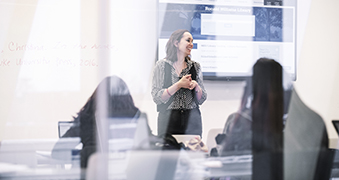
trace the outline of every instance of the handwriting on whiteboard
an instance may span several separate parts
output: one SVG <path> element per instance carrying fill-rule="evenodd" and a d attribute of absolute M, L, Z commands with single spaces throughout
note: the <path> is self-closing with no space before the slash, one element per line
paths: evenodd
<path fill-rule="evenodd" d="M 0 56 L 0 67 L 19 66 L 51 65 L 55 66 L 82 67 L 99 67 L 95 51 L 117 51 L 117 47 L 113 45 L 109 44 L 104 44 L 104 45 L 96 43 L 90 44 L 70 43 L 56 42 L 48 44 L 49 45 L 43 44 L 44 45 L 36 44 L 30 44 L 20 43 L 11 41 L 5 45 L 1 51 Z M 35 55 L 28 56 L 24 56 L 25 53 L 32 53 Z M 70 52 L 74 54 L 75 53 L 79 53 L 75 56 L 69 56 Z M 86 54 L 86 58 L 80 57 L 82 53 Z M 76 52 L 72 52 L 73 49 Z"/>

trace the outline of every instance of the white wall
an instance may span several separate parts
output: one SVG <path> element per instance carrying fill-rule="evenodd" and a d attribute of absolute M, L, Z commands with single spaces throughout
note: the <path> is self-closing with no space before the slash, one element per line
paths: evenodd
<path fill-rule="evenodd" d="M 339 120 L 339 72 L 338 73 L 339 67 L 339 22 L 337 18 L 339 17 L 339 12 L 337 8 L 339 5 L 339 1 L 329 0 L 313 0 L 311 5 L 309 17 L 304 36 L 303 46 L 300 53 L 300 59 L 298 71 L 298 79 L 295 84 L 296 91 L 305 104 L 321 116 L 327 125 L 327 129 L 330 140 L 330 144 L 331 148 L 339 148 L 338 141 L 338 135 L 332 124 L 332 120 Z"/>

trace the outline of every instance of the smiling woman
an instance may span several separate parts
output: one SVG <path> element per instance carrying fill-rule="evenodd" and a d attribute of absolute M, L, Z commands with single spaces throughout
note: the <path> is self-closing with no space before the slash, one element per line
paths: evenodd
<path fill-rule="evenodd" d="M 158 135 L 167 133 L 170 134 L 192 134 L 201 136 L 202 132 L 202 122 L 199 107 L 207 98 L 207 94 L 203 84 L 202 72 L 200 64 L 190 59 L 191 51 L 193 47 L 193 36 L 186 30 L 180 29 L 173 32 L 166 45 L 166 57 L 157 62 L 153 73 L 152 88 L 152 96 L 154 101 L 157 105 L 158 117 Z"/>

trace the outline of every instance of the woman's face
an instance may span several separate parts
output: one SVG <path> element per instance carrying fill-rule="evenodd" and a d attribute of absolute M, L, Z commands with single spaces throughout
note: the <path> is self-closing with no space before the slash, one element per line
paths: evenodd
<path fill-rule="evenodd" d="M 188 32 L 185 32 L 182 37 L 180 41 L 177 43 L 178 53 L 181 53 L 185 55 L 185 57 L 191 54 L 191 51 L 193 47 L 193 39 L 192 35 Z"/>

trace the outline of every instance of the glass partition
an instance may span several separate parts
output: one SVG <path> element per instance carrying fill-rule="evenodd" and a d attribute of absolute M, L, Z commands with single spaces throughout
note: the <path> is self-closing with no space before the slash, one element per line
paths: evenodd
<path fill-rule="evenodd" d="M 311 2 L 299 2 L 303 5 L 298 7 L 295 0 L 217 0 L 213 1 L 197 0 L 88 1 L 44 0 L 2 0 L 0 4 L 0 90 L 2 99 L 0 103 L 0 179 L 211 179 L 244 179 L 259 178 L 258 173 L 268 158 L 273 158 L 277 164 L 279 178 L 283 178 L 282 159 L 284 129 L 289 119 L 290 103 L 297 77 L 297 59 L 303 33 L 298 31 L 307 25 L 298 23 L 297 19 L 307 20 L 308 15 L 298 13 L 308 11 Z M 170 38 L 177 29 L 185 29 L 175 38 Z M 263 151 L 264 158 L 259 161 Z"/>

